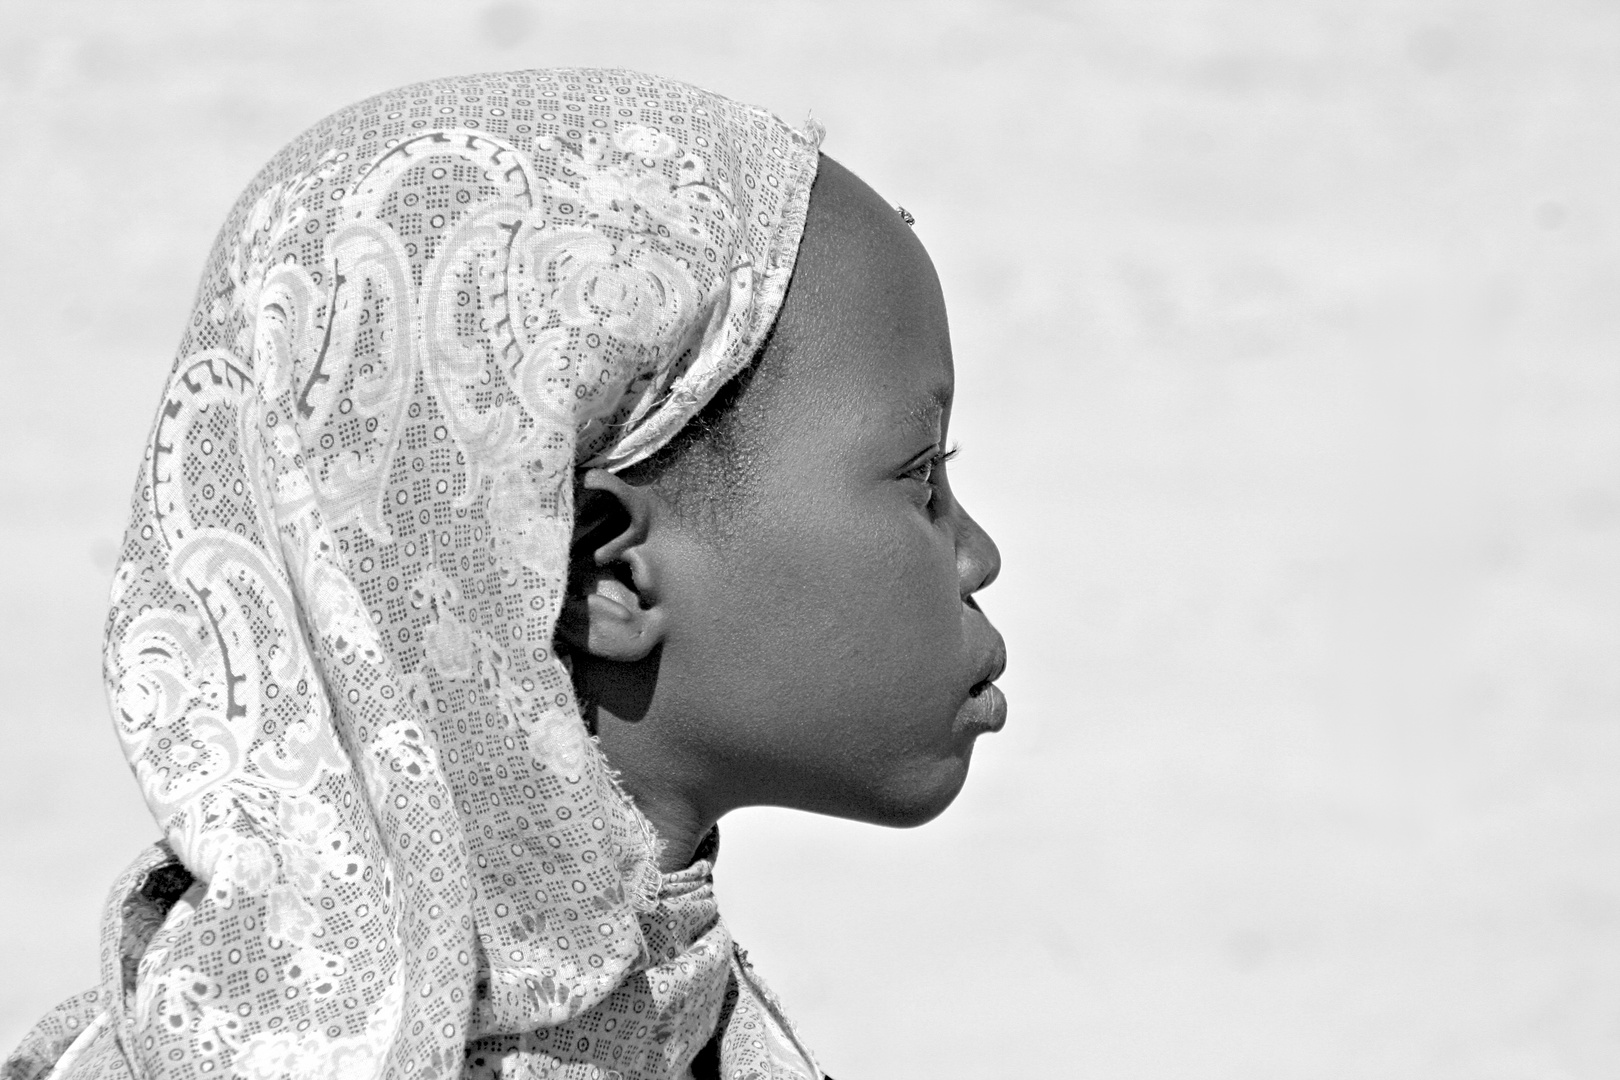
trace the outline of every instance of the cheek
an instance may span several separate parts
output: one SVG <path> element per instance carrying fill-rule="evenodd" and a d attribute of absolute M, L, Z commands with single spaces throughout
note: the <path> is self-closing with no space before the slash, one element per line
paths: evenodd
<path fill-rule="evenodd" d="M 953 729 L 969 670 L 954 550 L 932 525 L 902 508 L 880 517 L 846 513 L 756 527 L 722 548 L 714 545 L 687 565 L 702 568 L 681 578 L 667 598 L 679 607 L 679 634 L 666 640 L 659 691 L 670 710 L 698 720 L 687 729 L 704 743 L 704 758 L 723 761 L 750 799 L 891 825 L 916 824 L 942 811 L 963 784 L 970 747 Z"/>
<path fill-rule="evenodd" d="M 944 706 L 931 699 L 947 697 L 956 683 L 962 659 L 962 616 L 952 548 L 927 522 L 902 508 L 899 513 L 824 515 L 758 540 L 771 557 L 736 566 L 755 612 L 750 635 L 770 656 L 777 675 L 805 691 L 815 682 L 830 719 L 866 717 L 902 706 L 927 712 Z"/>

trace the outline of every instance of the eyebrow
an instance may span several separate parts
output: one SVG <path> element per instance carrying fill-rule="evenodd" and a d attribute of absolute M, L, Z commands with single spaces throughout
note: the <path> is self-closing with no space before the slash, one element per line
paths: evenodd
<path fill-rule="evenodd" d="M 951 390 L 944 386 L 937 386 L 928 392 L 927 397 L 915 399 L 896 413 L 895 419 L 899 424 L 920 426 L 937 427 L 943 414 L 950 404 Z"/>

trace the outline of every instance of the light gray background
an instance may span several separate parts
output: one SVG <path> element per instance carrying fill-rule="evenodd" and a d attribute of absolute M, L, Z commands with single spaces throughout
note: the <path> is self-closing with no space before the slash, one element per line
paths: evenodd
<path fill-rule="evenodd" d="M 719 883 L 728 918 L 839 1080 L 1041 1075 L 1178 1078 L 1611 1078 L 1620 1074 L 1620 67 L 1620 9 L 1598 2 L 1005 2 L 505 3 L 7 0 L 0 10 L 0 734 L 0 1047 L 9 1048 L 45 1007 L 94 981 L 97 911 L 107 884 L 155 831 L 116 750 L 98 677 L 102 609 L 137 459 L 212 234 L 239 189 L 278 146 L 330 110 L 386 87 L 444 73 L 568 63 L 643 67 L 828 124 L 827 150 L 914 213 L 945 281 L 959 356 L 957 489 L 1002 545 L 1006 571 L 984 600 L 1010 641 L 1009 728 L 983 741 L 966 793 L 936 824 L 903 833 L 761 810 L 729 818 Z"/>

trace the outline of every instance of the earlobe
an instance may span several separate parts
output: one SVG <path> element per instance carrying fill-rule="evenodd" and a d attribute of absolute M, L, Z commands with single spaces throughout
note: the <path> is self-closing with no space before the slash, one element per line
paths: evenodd
<path fill-rule="evenodd" d="M 657 496 L 644 487 L 632 485 L 612 473 L 597 468 L 582 478 L 567 592 L 557 627 L 557 636 L 573 648 L 607 660 L 631 663 L 645 658 L 663 641 L 664 613 L 657 598 L 656 573 L 647 547 Z"/>
<path fill-rule="evenodd" d="M 603 659 L 621 662 L 633 662 L 646 658 L 663 639 L 663 612 L 658 606 L 644 607 L 635 591 L 610 573 L 599 571 L 578 591 L 571 587 L 558 622 L 557 634 L 573 648 Z"/>

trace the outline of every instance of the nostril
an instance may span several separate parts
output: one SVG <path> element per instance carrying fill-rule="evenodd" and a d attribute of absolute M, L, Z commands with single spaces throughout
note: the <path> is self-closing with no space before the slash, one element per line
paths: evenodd
<path fill-rule="evenodd" d="M 973 595 L 970 594 L 963 597 L 963 602 L 966 606 L 975 611 L 982 611 Z"/>

